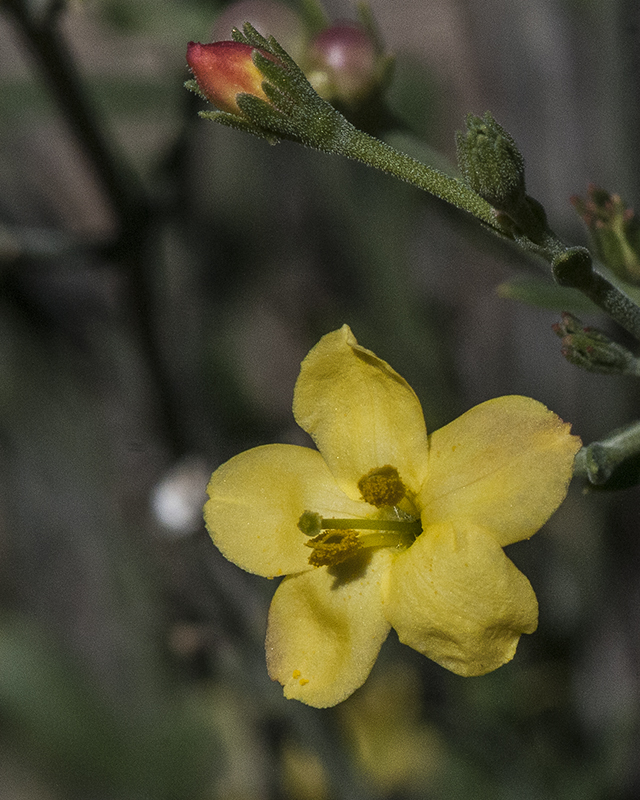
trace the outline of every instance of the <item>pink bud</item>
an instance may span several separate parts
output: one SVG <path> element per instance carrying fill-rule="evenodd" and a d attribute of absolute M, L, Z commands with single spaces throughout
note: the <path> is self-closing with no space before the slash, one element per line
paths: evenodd
<path fill-rule="evenodd" d="M 236 101 L 236 96 L 241 93 L 247 93 L 264 100 L 268 99 L 262 88 L 263 76 L 253 62 L 252 54 L 257 48 L 247 44 L 230 41 L 222 41 L 208 44 L 189 42 L 187 52 L 187 62 L 203 94 L 220 110 L 242 116 L 242 113 Z M 264 56 L 273 60 L 273 56 L 263 50 L 259 50 Z"/>
<path fill-rule="evenodd" d="M 307 55 L 308 60 L 307 75 L 311 83 L 321 96 L 331 101 L 341 101 L 349 104 L 364 99 L 380 81 L 380 54 L 368 31 L 360 24 L 353 22 L 339 22 L 318 34 L 312 42 Z"/>

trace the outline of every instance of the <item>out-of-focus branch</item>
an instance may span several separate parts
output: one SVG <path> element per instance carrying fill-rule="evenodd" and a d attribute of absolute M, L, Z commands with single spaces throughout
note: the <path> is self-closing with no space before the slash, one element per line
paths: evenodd
<path fill-rule="evenodd" d="M 56 0 L 36 13 L 25 0 L 0 0 L 0 9 L 11 18 L 34 58 L 42 78 L 85 154 L 110 205 L 118 225 L 117 234 L 109 249 L 110 254 L 124 271 L 128 279 L 130 292 L 129 301 L 131 316 L 135 321 L 137 335 L 154 384 L 154 393 L 167 442 L 176 457 L 186 450 L 175 394 L 165 361 L 158 346 L 153 307 L 153 291 L 150 274 L 145 265 L 154 201 L 145 191 L 136 173 L 110 137 L 106 126 L 87 94 L 71 53 L 57 26 L 58 16 L 64 4 Z"/>
<path fill-rule="evenodd" d="M 124 155 L 117 150 L 111 138 L 105 134 L 105 125 L 88 97 L 66 43 L 60 34 L 57 23 L 62 4 L 55 2 L 50 5 L 46 13 L 36 16 L 22 0 L 3 0 L 0 7 L 11 18 L 30 51 L 42 77 L 85 153 L 118 221 L 120 236 L 125 242 L 131 233 L 143 225 L 149 213 L 150 203 L 135 172 L 130 168 Z"/>

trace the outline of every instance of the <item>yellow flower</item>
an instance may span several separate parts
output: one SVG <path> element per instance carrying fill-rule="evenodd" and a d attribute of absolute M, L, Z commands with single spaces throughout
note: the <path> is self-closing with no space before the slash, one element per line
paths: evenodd
<path fill-rule="evenodd" d="M 383 360 L 359 345 L 347 325 L 323 337 L 304 359 L 295 389 L 293 411 L 298 424 L 312 436 L 319 450 L 289 445 L 266 445 L 237 455 L 212 474 L 204 517 L 214 542 L 226 558 L 248 571 L 268 577 L 285 575 L 271 603 L 266 642 L 267 664 L 271 678 L 283 684 L 285 696 L 322 708 L 340 703 L 364 683 L 392 626 L 400 640 L 460 676 L 482 675 L 512 659 L 520 636 L 537 628 L 537 601 L 530 584 L 503 552 L 503 546 L 526 539 L 538 530 L 565 498 L 580 440 L 569 433 L 569 426 L 535 400 L 515 395 L 487 401 L 428 437 L 420 404 L 411 387 Z"/>

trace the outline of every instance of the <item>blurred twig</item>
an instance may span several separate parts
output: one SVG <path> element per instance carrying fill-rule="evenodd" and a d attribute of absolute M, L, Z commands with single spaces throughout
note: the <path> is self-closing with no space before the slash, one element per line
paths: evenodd
<path fill-rule="evenodd" d="M 5 0 L 0 7 L 8 13 L 33 56 L 43 79 L 81 146 L 85 152 L 118 220 L 121 240 L 126 242 L 128 237 L 144 225 L 149 213 L 151 204 L 134 171 L 130 169 L 123 154 L 117 150 L 107 132 L 105 124 L 90 101 L 69 49 L 58 28 L 57 20 L 64 4 L 57 2 L 49 5 L 48 12 L 37 16 L 23 0 Z"/>
<path fill-rule="evenodd" d="M 185 442 L 171 378 L 159 347 L 154 315 L 152 276 L 146 268 L 146 254 L 153 226 L 157 224 L 159 201 L 145 191 L 138 176 L 123 153 L 116 147 L 107 127 L 90 99 L 66 42 L 56 23 L 65 4 L 56 0 L 37 13 L 23 0 L 3 0 L 0 9 L 8 13 L 33 56 L 43 79 L 85 154 L 109 202 L 117 223 L 116 237 L 107 247 L 107 252 L 127 275 L 129 290 L 129 311 L 137 326 L 137 334 L 155 384 L 154 394 L 167 444 L 176 458 L 188 449 Z"/>

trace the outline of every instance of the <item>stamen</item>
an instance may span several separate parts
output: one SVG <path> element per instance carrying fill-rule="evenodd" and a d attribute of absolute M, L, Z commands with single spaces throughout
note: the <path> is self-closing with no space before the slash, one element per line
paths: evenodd
<path fill-rule="evenodd" d="M 309 563 L 313 566 L 322 566 L 339 564 L 355 555 L 363 547 L 355 530 L 333 530 L 329 529 L 303 544 L 314 549 L 309 558 Z"/>
<path fill-rule="evenodd" d="M 367 530 L 396 531 L 400 533 L 409 533 L 414 540 L 422 531 L 422 526 L 420 520 L 410 518 L 406 519 L 388 519 L 374 518 L 354 519 L 324 518 L 314 512 L 304 511 L 298 523 L 298 528 L 307 535 L 317 535 L 320 531 L 333 530 Z"/>
<path fill-rule="evenodd" d="M 406 488 L 401 480 L 397 469 L 389 464 L 371 470 L 358 481 L 358 487 L 365 502 L 378 508 L 397 505 L 406 495 Z"/>
<path fill-rule="evenodd" d="M 308 536 L 316 535 L 304 544 L 314 550 L 308 561 L 312 566 L 331 566 L 349 559 L 362 549 L 377 547 L 392 547 L 398 549 L 407 549 L 422 532 L 421 520 L 410 517 L 393 519 L 373 518 L 353 519 L 323 518 L 315 512 L 305 511 L 298 522 L 299 529 Z"/>

